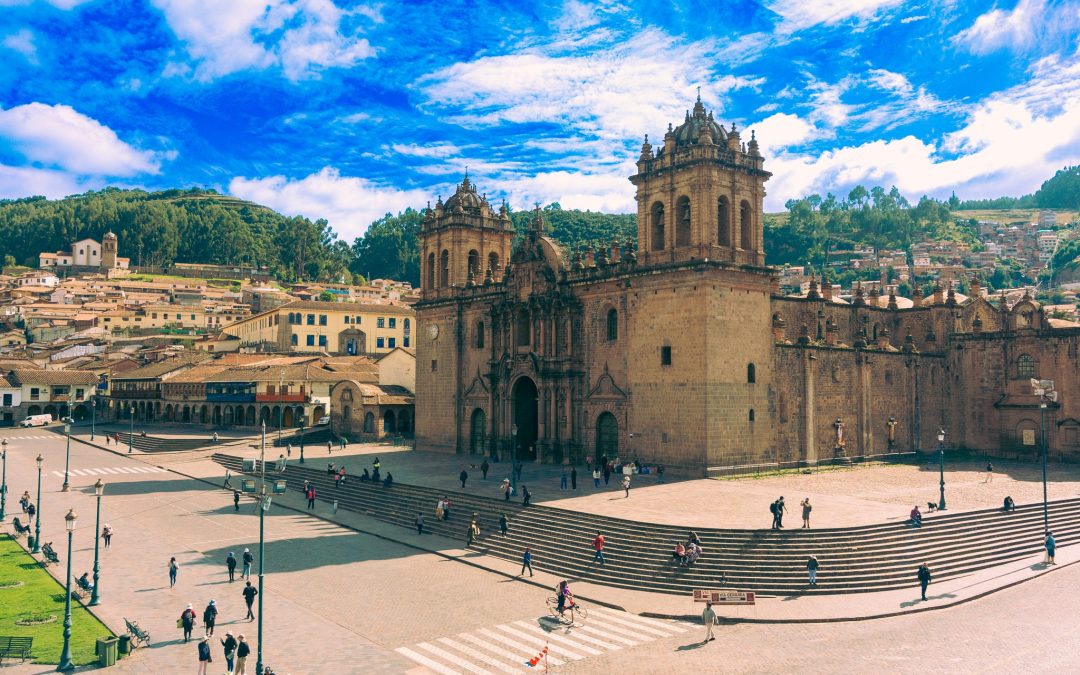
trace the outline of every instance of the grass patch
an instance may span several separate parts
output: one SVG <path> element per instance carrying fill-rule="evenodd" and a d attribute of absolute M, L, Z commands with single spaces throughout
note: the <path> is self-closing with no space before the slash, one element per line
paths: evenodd
<path fill-rule="evenodd" d="M 64 595 L 61 585 L 38 565 L 31 562 L 32 558 L 8 534 L 0 537 L 0 579 L 22 582 L 21 586 L 5 588 L 0 596 L 0 636 L 33 637 L 33 659 L 35 663 L 54 664 L 58 662 L 63 640 Z M 97 638 L 114 635 L 111 631 L 73 598 L 72 603 L 72 631 L 71 646 L 73 662 L 77 665 L 96 663 L 95 647 Z M 22 626 L 16 622 L 44 618 L 56 615 L 56 620 L 50 623 Z"/>

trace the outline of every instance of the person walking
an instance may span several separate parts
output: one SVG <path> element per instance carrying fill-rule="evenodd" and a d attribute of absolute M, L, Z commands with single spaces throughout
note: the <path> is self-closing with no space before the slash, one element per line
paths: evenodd
<path fill-rule="evenodd" d="M 499 524 L 500 530 L 502 535 L 506 537 L 508 530 L 508 519 L 505 513 L 500 515 Z"/>
<path fill-rule="evenodd" d="M 489 470 L 490 466 L 487 459 L 485 458 L 480 467 L 482 474 L 482 479 L 485 480 L 487 479 L 487 474 Z"/>
<path fill-rule="evenodd" d="M 706 602 L 706 606 L 702 615 L 702 621 L 706 628 L 706 632 L 704 642 L 712 641 L 716 639 L 713 634 L 714 626 L 719 622 L 716 614 L 712 607 L 712 602 Z"/>
<path fill-rule="evenodd" d="M 250 573 L 254 558 L 249 548 L 245 548 L 242 557 L 243 567 L 241 577 L 245 579 L 250 579 Z"/>
<path fill-rule="evenodd" d="M 30 496 L 28 491 L 24 491 L 24 492 L 19 501 L 21 508 L 23 513 L 26 514 L 30 503 Z"/>
<path fill-rule="evenodd" d="M 466 470 L 462 469 L 459 475 L 459 481 L 460 479 L 462 489 L 466 489 L 466 482 L 468 478 L 468 474 Z"/>
<path fill-rule="evenodd" d="M 1055 559 L 1056 541 L 1052 533 L 1053 532 L 1047 532 L 1045 543 L 1046 557 L 1045 563 L 1049 565 L 1056 565 Z"/>
<path fill-rule="evenodd" d="M 314 509 L 317 494 L 314 485 L 309 485 L 307 489 L 307 505 L 309 510 Z"/>
<path fill-rule="evenodd" d="M 601 473 L 599 469 L 594 469 L 592 472 L 592 477 L 594 481 L 594 488 L 600 488 Z"/>
<path fill-rule="evenodd" d="M 525 485 L 522 485 L 523 503 L 522 501 L 523 506 L 529 506 L 531 497 L 531 493 Z"/>
<path fill-rule="evenodd" d="M 504 501 L 509 502 L 511 496 L 512 488 L 511 481 L 508 479 L 504 479 L 501 486 L 501 489 L 504 495 Z"/>
<path fill-rule="evenodd" d="M 223 489 L 229 490 L 233 489 L 231 481 L 232 476 L 231 471 L 227 468 L 226 472 L 223 485 Z"/>
<path fill-rule="evenodd" d="M 34 519 L 37 510 L 33 502 L 28 503 L 27 510 L 27 514 L 30 521 Z"/>
<path fill-rule="evenodd" d="M 917 575 L 921 589 L 921 599 L 925 602 L 927 599 L 926 594 L 927 588 L 932 579 L 932 575 L 927 562 L 925 562 L 918 568 Z"/>
<path fill-rule="evenodd" d="M 810 516 L 812 509 L 809 497 L 807 497 L 801 502 L 802 512 L 802 517 L 803 523 L 802 528 L 810 528 Z"/>
<path fill-rule="evenodd" d="M 417 530 L 418 535 L 422 535 L 424 526 L 424 519 L 422 513 L 418 512 L 418 514 L 414 524 Z"/>
<path fill-rule="evenodd" d="M 246 642 L 244 634 L 240 634 L 237 638 L 236 665 L 233 675 L 246 675 L 246 661 L 250 653 L 250 645 Z"/>
<path fill-rule="evenodd" d="M 333 445 L 331 440 L 327 440 L 327 445 L 328 455 L 332 455 L 332 451 Z"/>
<path fill-rule="evenodd" d="M 170 584 L 170 588 L 173 588 L 175 585 L 179 566 L 175 557 L 171 557 L 168 565 L 168 569 Z"/>
<path fill-rule="evenodd" d="M 593 541 L 594 553 L 593 563 L 599 562 L 602 567 L 605 563 L 604 550 L 605 542 L 605 538 L 599 530 L 596 535 Z"/>
<path fill-rule="evenodd" d="M 212 598 L 203 612 L 203 619 L 205 631 L 205 635 L 209 637 L 213 636 L 214 629 L 218 612 L 215 602 Z"/>
<path fill-rule="evenodd" d="M 443 501 L 443 517 L 444 521 L 449 521 L 451 512 L 451 502 L 448 497 L 449 496 L 444 496 Z"/>
<path fill-rule="evenodd" d="M 578 475 L 575 467 L 571 469 L 570 477 L 571 483 L 571 489 L 575 491 L 577 490 L 577 481 Z"/>
<path fill-rule="evenodd" d="M 207 668 L 212 659 L 210 646 L 208 640 L 208 636 L 203 636 L 200 640 L 197 647 L 198 653 L 199 663 L 197 675 L 207 675 Z"/>
<path fill-rule="evenodd" d="M 291 450 L 292 448 L 291 443 L 287 443 L 286 446 L 286 456 L 290 458 L 291 458 Z"/>
<path fill-rule="evenodd" d="M 101 536 L 103 540 L 104 546 L 105 549 L 109 549 L 111 545 L 111 539 L 113 534 L 113 530 L 110 524 L 106 523 L 102 529 Z"/>
<path fill-rule="evenodd" d="M 785 497 L 781 496 L 777 501 L 777 528 L 783 529 L 782 519 L 784 514 L 787 510 L 784 502 L 784 498 Z"/>
<path fill-rule="evenodd" d="M 240 507 L 239 508 L 240 498 L 240 491 L 234 491 L 233 496 L 234 512 L 238 512 Z"/>
<path fill-rule="evenodd" d="M 665 468 L 663 464 L 659 464 L 656 470 L 658 483 L 662 484 L 665 483 L 664 472 L 665 472 Z"/>
<path fill-rule="evenodd" d="M 988 462 L 986 468 L 986 478 L 984 479 L 984 483 L 993 482 L 993 473 L 994 469 L 992 463 Z"/>
<path fill-rule="evenodd" d="M 230 674 L 234 671 L 234 662 L 236 650 L 238 644 L 236 638 L 232 635 L 230 631 L 226 631 L 225 638 L 220 641 L 222 645 L 227 668 L 227 673 Z"/>
<path fill-rule="evenodd" d="M 565 467 L 561 470 L 560 483 L 560 490 L 566 490 L 568 486 L 568 481 L 569 477 L 568 472 Z"/>
<path fill-rule="evenodd" d="M 808 582 L 810 586 L 816 586 L 817 584 L 816 580 L 819 567 L 819 562 L 815 555 L 810 555 L 807 562 Z"/>
<path fill-rule="evenodd" d="M 603 476 L 605 487 L 609 484 L 610 477 L 612 472 L 612 468 L 610 463 L 606 463 L 603 468 Z"/>
<path fill-rule="evenodd" d="M 531 566 L 532 556 L 531 547 L 526 545 L 522 558 L 522 569 L 518 576 L 524 575 L 525 570 L 528 569 L 530 576 L 534 576 L 533 570 Z"/>
<path fill-rule="evenodd" d="M 237 565 L 237 561 L 233 552 L 230 551 L 227 556 L 226 561 L 227 568 L 228 570 L 229 582 L 232 583 L 235 581 L 235 570 Z"/>
<path fill-rule="evenodd" d="M 630 475 L 624 475 L 622 485 L 625 494 L 624 498 L 629 498 L 629 492 L 631 483 L 631 479 Z"/>
<path fill-rule="evenodd" d="M 255 598 L 258 594 L 258 590 L 252 585 L 250 581 L 247 581 L 245 587 L 242 592 L 247 608 L 247 613 L 246 617 L 249 621 L 253 621 L 255 618 L 252 608 Z M 239 640 L 243 641 L 243 636 L 240 636 Z"/>
<path fill-rule="evenodd" d="M 478 537 L 480 532 L 475 516 L 468 527 L 466 548 L 470 548 L 475 541 L 476 537 Z"/>
<path fill-rule="evenodd" d="M 196 620 L 196 616 L 191 604 L 188 604 L 178 620 L 179 627 L 181 627 L 183 631 L 183 638 L 184 642 L 189 642 Z"/>

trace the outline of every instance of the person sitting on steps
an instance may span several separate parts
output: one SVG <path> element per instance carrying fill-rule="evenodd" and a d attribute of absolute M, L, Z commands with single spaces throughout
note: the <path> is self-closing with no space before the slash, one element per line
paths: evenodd
<path fill-rule="evenodd" d="M 1015 511 L 1015 504 L 1013 498 L 1010 496 L 1006 496 L 1003 503 L 1003 511 L 1006 512 Z"/>
<path fill-rule="evenodd" d="M 917 527 L 921 527 L 922 521 L 922 515 L 917 505 L 913 507 L 910 513 L 910 522 L 913 526 Z"/>

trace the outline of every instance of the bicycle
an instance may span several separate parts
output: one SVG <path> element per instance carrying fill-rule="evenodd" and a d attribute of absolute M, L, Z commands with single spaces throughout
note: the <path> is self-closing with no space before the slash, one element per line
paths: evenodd
<path fill-rule="evenodd" d="M 579 619 L 582 623 L 588 619 L 588 611 L 576 598 L 571 605 L 565 608 L 561 615 L 558 610 L 558 599 L 555 595 L 546 599 L 548 610 L 551 615 L 562 623 L 569 625 L 574 625 Z M 569 620 L 565 617 L 569 612 Z"/>

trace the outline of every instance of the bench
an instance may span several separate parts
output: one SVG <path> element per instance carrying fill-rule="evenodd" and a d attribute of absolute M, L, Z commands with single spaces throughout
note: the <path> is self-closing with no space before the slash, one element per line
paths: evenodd
<path fill-rule="evenodd" d="M 18 517 L 15 517 L 13 521 L 16 536 L 26 535 L 30 533 L 31 529 L 30 525 L 23 525 Z"/>
<path fill-rule="evenodd" d="M 137 622 L 124 618 L 128 633 L 130 636 L 133 647 L 137 647 L 139 642 L 141 642 L 145 645 L 149 645 L 150 639 L 150 633 L 140 628 L 137 623 Z"/>
<path fill-rule="evenodd" d="M 59 564 L 59 557 L 51 546 L 51 542 L 47 542 L 42 546 L 41 551 L 43 556 L 42 565 L 46 566 L 50 563 Z"/>
<path fill-rule="evenodd" d="M 16 637 L 0 636 L 0 663 L 6 657 L 12 658 L 17 656 L 23 661 L 32 658 L 32 637 Z"/>
<path fill-rule="evenodd" d="M 83 576 L 76 579 L 76 584 L 78 588 L 87 593 L 91 593 L 93 589 L 93 584 L 88 580 L 84 580 Z"/>

